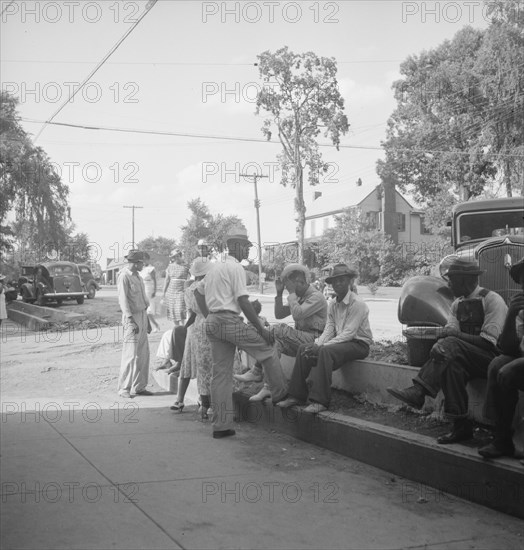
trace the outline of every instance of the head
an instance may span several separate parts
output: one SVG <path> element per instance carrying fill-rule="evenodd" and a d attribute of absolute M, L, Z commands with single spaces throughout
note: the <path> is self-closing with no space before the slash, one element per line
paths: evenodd
<path fill-rule="evenodd" d="M 213 264 L 209 260 L 207 257 L 201 257 L 195 259 L 192 264 L 189 270 L 191 274 L 197 281 L 203 279 L 208 272 L 211 268 Z"/>
<path fill-rule="evenodd" d="M 513 265 L 510 270 L 510 276 L 516 283 L 520 285 L 524 291 L 524 257 L 521 260 Z"/>
<path fill-rule="evenodd" d="M 484 272 L 478 268 L 479 266 L 477 262 L 463 258 L 456 258 L 452 260 L 443 276 L 448 281 L 448 285 L 454 296 L 457 297 L 467 296 L 473 292 L 478 285 L 479 279 L 479 275 Z"/>
<path fill-rule="evenodd" d="M 148 266 L 150 262 L 150 255 L 146 252 L 143 253 L 144 259 L 144 266 Z"/>
<path fill-rule="evenodd" d="M 232 226 L 224 238 L 229 254 L 237 259 L 238 261 L 247 260 L 249 253 L 249 249 L 252 245 L 248 238 L 246 229 L 242 226 Z"/>
<path fill-rule="evenodd" d="M 127 263 L 128 261 L 128 266 L 131 271 L 136 272 L 141 271 L 144 265 L 144 253 L 140 251 L 136 250 L 131 250 L 126 257 Z"/>
<path fill-rule="evenodd" d="M 333 268 L 331 275 L 326 278 L 326 283 L 331 285 L 337 296 L 337 300 L 341 300 L 345 297 L 349 290 L 353 288 L 355 280 L 358 275 L 357 271 L 354 268 L 350 267 L 346 264 L 336 264 Z"/>
<path fill-rule="evenodd" d="M 289 292 L 290 290 L 289 286 L 290 286 L 297 296 L 302 297 L 306 292 L 309 286 L 305 272 L 301 270 L 297 270 L 289 273 L 284 280 L 284 284 Z M 291 285 L 288 286 L 289 281 Z"/>
<path fill-rule="evenodd" d="M 198 251 L 199 256 L 203 257 L 207 257 L 210 253 L 211 249 L 208 243 L 203 239 L 199 239 L 196 247 Z"/>
<path fill-rule="evenodd" d="M 257 316 L 260 315 L 262 308 L 262 306 L 258 299 L 251 301 L 250 302 Z"/>
<path fill-rule="evenodd" d="M 170 262 L 172 263 L 176 263 L 180 264 L 183 260 L 183 256 L 182 251 L 178 249 L 175 249 L 171 251 L 170 256 Z"/>

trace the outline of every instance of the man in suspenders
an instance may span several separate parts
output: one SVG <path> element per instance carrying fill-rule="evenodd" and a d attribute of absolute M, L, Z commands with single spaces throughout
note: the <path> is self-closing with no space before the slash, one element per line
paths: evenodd
<path fill-rule="evenodd" d="M 466 389 L 467 382 L 473 378 L 486 378 L 488 367 L 492 359 L 498 355 L 496 345 L 506 317 L 507 307 L 502 297 L 495 292 L 483 288 L 478 285 L 478 277 L 482 273 L 476 261 L 457 257 L 452 262 L 444 275 L 456 300 L 452 303 L 450 316 L 446 325 L 438 335 L 438 340 L 431 349 L 430 358 L 421 368 L 418 374 L 413 380 L 414 384 L 406 389 L 387 388 L 389 393 L 412 407 L 419 409 L 423 407 L 426 395 L 435 398 L 441 388 L 445 397 L 444 413 L 454 423 L 451 432 L 436 438 L 439 444 L 455 443 L 472 438 L 473 434 L 472 424 L 468 417 L 468 395 Z"/>

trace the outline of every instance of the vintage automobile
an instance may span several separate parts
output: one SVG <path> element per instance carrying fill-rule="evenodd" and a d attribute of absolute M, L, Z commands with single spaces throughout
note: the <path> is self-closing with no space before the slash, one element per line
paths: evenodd
<path fill-rule="evenodd" d="M 408 328 L 403 332 L 407 336 L 408 358 L 411 365 L 420 366 L 427 360 L 431 347 L 435 341 L 434 332 L 431 328 L 445 325 L 450 312 L 453 297 L 443 276 L 454 256 L 466 257 L 477 260 L 483 272 L 479 278 L 479 284 L 500 294 L 507 303 L 519 290 L 519 286 L 510 278 L 509 271 L 510 266 L 524 257 L 524 198 L 516 197 L 466 202 L 454 207 L 451 219 L 453 254 L 442 259 L 439 268 L 441 277 L 427 276 L 417 276 L 408 280 L 402 288 L 398 308 L 398 320 Z"/>
<path fill-rule="evenodd" d="M 91 299 L 95 297 L 96 293 L 101 288 L 96 280 L 92 271 L 89 265 L 85 264 L 77 264 L 80 272 L 80 276 L 85 289 L 87 293 L 87 298 Z"/>
<path fill-rule="evenodd" d="M 27 280 L 20 285 L 20 293 L 24 302 L 36 303 L 38 305 L 42 306 L 51 301 L 55 301 L 59 306 L 63 300 L 75 299 L 78 304 L 82 304 L 87 293 L 82 284 L 79 271 L 77 265 L 70 262 L 58 261 L 39 264 L 32 266 L 31 273 L 26 273 L 22 276 Z"/>

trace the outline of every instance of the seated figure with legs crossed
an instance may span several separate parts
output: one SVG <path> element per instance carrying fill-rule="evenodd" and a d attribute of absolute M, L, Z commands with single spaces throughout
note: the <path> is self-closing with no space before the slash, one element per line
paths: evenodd
<path fill-rule="evenodd" d="M 283 319 L 291 315 L 295 323 L 294 328 L 284 323 L 273 325 L 270 330 L 271 336 L 275 343 L 279 355 L 284 354 L 295 358 L 298 349 L 301 344 L 313 343 L 315 339 L 322 333 L 326 322 L 327 312 L 327 303 L 322 293 L 309 283 L 309 270 L 300 264 L 288 264 L 275 282 L 276 292 L 274 311 L 276 319 Z M 252 369 L 245 374 L 234 375 L 235 379 L 244 382 L 254 382 L 262 380 L 262 369 L 260 364 L 256 363 Z M 261 401 L 272 396 L 268 387 L 265 383 L 263 388 L 255 395 L 251 396 L 250 401 Z M 287 306 L 283 304 L 283 291 L 285 287 L 289 293 Z"/>

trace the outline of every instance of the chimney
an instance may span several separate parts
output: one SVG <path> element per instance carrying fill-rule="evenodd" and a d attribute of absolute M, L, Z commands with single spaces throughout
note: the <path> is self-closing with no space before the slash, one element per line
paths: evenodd
<path fill-rule="evenodd" d="M 396 208 L 396 193 L 395 184 L 393 180 L 389 178 L 382 179 L 382 196 L 381 200 L 382 204 L 383 220 L 383 227 L 381 228 L 385 234 L 389 235 L 395 244 L 398 244 L 398 224 Z"/>

